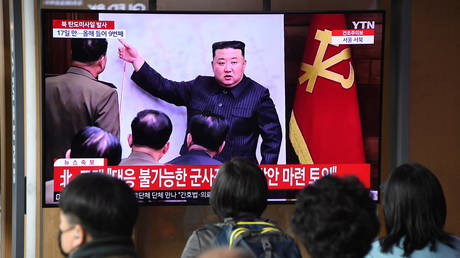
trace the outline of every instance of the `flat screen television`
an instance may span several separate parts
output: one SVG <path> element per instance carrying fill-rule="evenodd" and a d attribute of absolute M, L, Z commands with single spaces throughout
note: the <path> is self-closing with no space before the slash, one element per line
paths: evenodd
<path fill-rule="evenodd" d="M 42 10 L 41 33 L 42 50 L 43 170 L 43 203 L 45 207 L 55 206 L 59 198 L 59 191 L 73 177 L 82 172 L 107 172 L 107 167 L 98 168 L 95 164 L 85 169 L 90 160 L 63 160 L 70 141 L 60 138 L 61 125 L 45 126 L 53 119 L 47 109 L 53 109 L 46 83 L 47 78 L 65 74 L 72 62 L 71 38 L 106 38 L 108 43 L 105 68 L 97 79 L 114 85 L 117 94 L 119 113 L 119 135 L 122 148 L 122 158 L 128 157 L 131 151 L 127 138 L 131 131 L 131 122 L 139 111 L 146 109 L 156 109 L 168 115 L 173 124 L 169 151 L 160 159 L 160 163 L 166 163 L 179 155 L 186 136 L 187 122 L 187 108 L 169 103 L 144 90 L 131 79 L 133 66 L 119 58 L 120 39 L 134 47 L 150 66 L 167 79 L 180 82 L 192 81 L 199 76 L 214 76 L 211 62 L 213 58 L 212 46 L 213 42 L 239 40 L 245 43 L 245 65 L 244 75 L 268 89 L 281 125 L 281 140 L 276 164 L 261 165 L 269 181 L 269 203 L 294 202 L 297 190 L 327 174 L 347 175 L 355 174 L 369 187 L 378 199 L 380 159 L 384 13 L 380 11 L 267 13 L 149 12 L 77 11 Z M 141 171 L 150 167 L 109 167 L 112 175 L 127 179 L 133 176 L 132 185 L 140 202 L 149 205 L 188 204 L 203 204 L 208 202 L 210 186 L 219 166 L 156 166 L 150 168 L 146 189 L 141 189 Z M 61 118 L 63 124 L 68 124 L 81 115 L 66 110 L 66 103 L 62 103 L 55 114 L 68 114 Z M 199 187 L 189 187 L 194 173 L 208 173 L 209 178 Z M 261 147 L 263 138 L 259 135 L 256 153 L 257 161 L 262 162 Z M 81 96 L 62 91 L 60 97 L 78 101 Z M 236 123 L 230 126 L 230 132 L 245 130 L 244 123 Z M 233 115 L 244 114 L 244 107 L 230 107 Z M 153 181 L 172 174 L 170 184 Z M 187 181 L 186 186 L 180 188 L 179 179 Z M 51 153 L 57 146 L 61 150 L 57 153 Z"/>

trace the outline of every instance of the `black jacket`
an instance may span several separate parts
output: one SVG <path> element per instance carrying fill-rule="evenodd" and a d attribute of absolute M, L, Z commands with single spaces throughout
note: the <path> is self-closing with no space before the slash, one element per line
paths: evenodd
<path fill-rule="evenodd" d="M 164 78 L 145 62 L 138 72 L 134 72 L 131 78 L 142 88 L 154 96 L 178 106 L 185 106 L 187 110 L 187 133 L 189 132 L 190 120 L 193 115 L 205 113 L 211 113 L 224 117 L 229 125 L 229 131 L 225 140 L 226 145 L 222 152 L 213 158 L 223 162 L 235 157 L 243 157 L 258 162 L 255 155 L 259 134 L 262 138 L 261 151 L 262 160 L 260 164 L 277 164 L 282 138 L 281 125 L 273 102 L 270 97 L 269 90 L 251 79 L 245 76 L 239 84 L 231 88 L 225 88 L 219 85 L 214 77 L 206 76 L 199 76 L 192 81 L 182 82 L 172 81 Z M 184 139 L 184 144 L 181 150 L 182 155 L 188 150 Z"/>
<path fill-rule="evenodd" d="M 108 237 L 100 239 L 95 239 L 81 246 L 76 250 L 70 254 L 69 258 L 97 258 L 101 257 L 108 258 L 137 258 L 134 243 L 130 237 L 121 237 L 115 236 L 113 237 Z"/>

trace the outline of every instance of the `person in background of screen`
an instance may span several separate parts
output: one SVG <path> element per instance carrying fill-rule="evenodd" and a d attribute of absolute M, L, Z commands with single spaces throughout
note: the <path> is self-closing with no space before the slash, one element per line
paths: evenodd
<path fill-rule="evenodd" d="M 119 164 L 121 160 L 122 148 L 120 142 L 116 137 L 100 128 L 92 126 L 88 126 L 83 129 L 76 134 L 73 139 L 71 144 L 71 148 L 66 152 L 66 158 L 107 158 L 107 166 L 115 166 Z"/>
<path fill-rule="evenodd" d="M 162 112 L 155 110 L 143 110 L 138 113 L 131 123 L 132 134 L 128 134 L 128 143 L 132 150 L 131 154 L 120 162 L 120 165 L 148 165 L 159 164 L 159 160 L 166 154 L 170 147 L 169 139 L 172 132 L 172 124 L 170 118 Z"/>
<path fill-rule="evenodd" d="M 133 228 L 136 222 L 138 211 L 138 204 L 133 190 L 123 181 L 104 174 L 96 173 L 92 174 L 82 174 L 71 180 L 61 193 L 61 197 L 59 201 L 60 218 L 58 240 L 59 248 L 62 254 L 73 258 L 88 257 L 118 257 L 133 258 L 137 256 L 133 240 L 132 239 Z"/>
<path fill-rule="evenodd" d="M 190 131 L 187 135 L 187 140 L 188 152 L 168 162 L 170 164 L 195 165 L 219 165 L 223 163 L 213 158 L 222 151 L 225 145 L 225 140 L 228 130 L 228 125 L 225 120 L 214 115 L 201 114 L 199 115 L 195 115 L 191 118 L 190 125 Z"/>
<path fill-rule="evenodd" d="M 212 45 L 213 57 L 211 64 L 215 77 L 205 76 L 198 76 L 195 80 L 184 82 L 176 82 L 164 78 L 144 61 L 135 48 L 120 39 L 122 45 L 119 49 L 119 58 L 133 64 L 134 70 L 131 79 L 142 88 L 151 94 L 173 104 L 187 107 L 187 125 L 186 136 L 190 131 L 191 118 L 195 115 L 205 113 L 216 114 L 225 118 L 229 125 L 229 131 L 226 138 L 226 148 L 214 158 L 223 162 L 229 160 L 233 157 L 244 157 L 257 163 L 256 151 L 259 135 L 262 137 L 261 152 L 262 159 L 260 164 L 277 164 L 282 138 L 281 125 L 273 102 L 267 89 L 243 74 L 247 63 L 244 57 L 245 45 L 242 41 L 227 41 L 217 42 Z M 187 144 L 185 139 L 180 154 L 187 152 Z"/>
<path fill-rule="evenodd" d="M 53 159 L 61 157 L 70 146 L 72 139 L 75 134 L 86 126 L 96 126 L 101 128 L 119 138 L 119 112 L 117 92 L 114 85 L 97 80 L 98 75 L 104 71 L 107 62 L 106 53 L 108 44 L 106 39 L 71 39 L 71 51 L 72 59 L 71 66 L 66 73 L 58 76 L 47 77 L 45 81 L 45 133 L 45 172 L 44 176 L 45 180 L 53 179 Z"/>
<path fill-rule="evenodd" d="M 342 179 L 332 176 L 326 176 L 301 190 L 297 195 L 296 208 L 292 217 L 292 223 L 294 231 L 302 242 L 312 258 L 320 258 L 351 257 L 355 258 L 364 257 L 370 249 L 371 245 L 378 233 L 379 229 L 379 224 L 377 216 L 376 205 L 370 196 L 369 190 L 355 177 L 350 177 Z"/>
<path fill-rule="evenodd" d="M 460 257 L 460 238 L 447 234 L 443 229 L 446 218 L 446 203 L 442 188 L 437 178 L 430 170 L 418 163 L 408 163 L 397 167 L 390 177 L 383 190 L 383 212 L 387 234 L 379 240 L 373 243 L 372 248 L 367 257 L 438 257 L 447 258 Z"/>
<path fill-rule="evenodd" d="M 70 145 L 72 147 L 65 152 L 65 158 L 107 158 L 107 166 L 114 166 L 118 165 L 121 159 L 122 149 L 120 142 L 117 137 L 114 136 L 110 133 L 105 131 L 100 128 L 92 126 L 87 126 L 75 134 Z M 45 189 L 45 202 L 48 204 L 58 204 L 54 200 L 53 196 L 54 192 L 54 179 L 46 181 Z"/>
<path fill-rule="evenodd" d="M 251 253 L 246 250 L 242 249 L 236 249 L 238 248 L 233 249 L 223 248 L 215 248 L 217 249 L 212 249 L 204 252 L 197 257 L 200 258 L 254 258 Z"/>
<path fill-rule="evenodd" d="M 242 158 L 236 158 L 226 162 L 220 167 L 212 187 L 209 204 L 214 211 L 223 222 L 212 225 L 219 228 L 228 225 L 234 225 L 239 221 L 246 221 L 277 224 L 274 222 L 260 217 L 267 206 L 268 188 L 267 180 L 264 173 L 257 164 L 252 161 Z M 196 257 L 203 252 L 212 249 L 221 247 L 223 246 L 216 246 L 215 239 L 218 232 L 211 230 L 209 226 L 204 226 L 194 231 L 188 239 L 180 258 Z M 289 237 L 292 241 L 288 243 L 283 241 L 284 246 L 283 251 L 289 253 L 289 257 L 301 257 L 296 242 Z M 272 246 L 274 250 L 277 247 Z M 272 241 L 270 244 L 275 245 Z"/>

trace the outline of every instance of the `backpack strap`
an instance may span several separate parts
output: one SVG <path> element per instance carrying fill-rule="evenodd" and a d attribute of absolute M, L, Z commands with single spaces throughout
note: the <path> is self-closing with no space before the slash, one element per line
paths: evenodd
<path fill-rule="evenodd" d="M 261 239 L 261 243 L 265 254 L 265 258 L 272 258 L 272 245 L 269 241 L 267 237 L 262 237 Z"/>

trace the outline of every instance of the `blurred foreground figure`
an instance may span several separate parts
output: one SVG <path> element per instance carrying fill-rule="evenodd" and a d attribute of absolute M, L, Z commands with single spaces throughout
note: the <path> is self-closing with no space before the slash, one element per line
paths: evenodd
<path fill-rule="evenodd" d="M 242 248 L 250 252 L 253 257 L 267 257 L 300 258 L 300 252 L 294 240 L 278 228 L 275 222 L 260 217 L 267 205 L 268 186 L 265 175 L 256 163 L 246 159 L 234 159 L 225 163 L 221 166 L 211 189 L 210 206 L 223 222 L 211 225 L 206 225 L 194 231 L 188 240 L 182 254 L 181 258 L 196 257 L 206 250 L 217 248 Z"/>
<path fill-rule="evenodd" d="M 446 218 L 446 203 L 442 188 L 438 180 L 432 172 L 422 165 L 415 163 L 410 163 L 399 166 L 391 175 L 384 189 L 383 206 L 385 223 L 387 235 L 372 244 L 372 249 L 367 257 L 429 257 L 456 258 L 460 257 L 460 242 L 457 237 L 447 234 L 443 229 Z"/>
<path fill-rule="evenodd" d="M 62 254 L 71 258 L 92 257 L 117 257 L 132 258 L 137 257 L 134 244 L 131 237 L 138 213 L 137 201 L 133 191 L 125 182 L 103 174 L 82 174 L 73 179 L 64 189 L 61 193 L 61 197 L 59 202 L 60 214 L 60 218 L 58 242 Z"/>
<path fill-rule="evenodd" d="M 296 209 L 292 218 L 293 229 L 303 243 L 312 258 L 335 258 L 339 257 L 360 258 L 364 257 L 368 252 L 379 230 L 379 224 L 376 211 L 376 206 L 370 197 L 369 192 L 355 177 L 351 177 L 343 179 L 331 176 L 327 176 L 316 181 L 314 185 L 309 185 L 299 192 L 296 203 Z"/>

